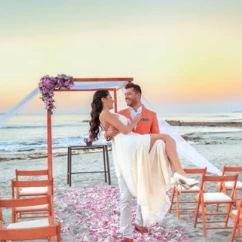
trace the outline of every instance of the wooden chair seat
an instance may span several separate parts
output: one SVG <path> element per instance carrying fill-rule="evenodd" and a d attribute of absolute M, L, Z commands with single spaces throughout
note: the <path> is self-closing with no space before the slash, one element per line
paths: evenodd
<path fill-rule="evenodd" d="M 233 182 L 225 182 L 224 187 L 227 189 L 231 190 L 233 187 Z M 236 185 L 236 189 L 242 189 L 242 182 L 238 181 L 237 181 Z M 220 187 L 221 185 L 220 181 L 217 186 Z"/>
<path fill-rule="evenodd" d="M 28 188 L 23 188 L 19 190 L 19 196 L 32 196 L 43 195 L 47 195 L 49 191 L 48 187 L 30 187 Z"/>
<path fill-rule="evenodd" d="M 204 202 L 209 203 L 213 203 L 220 202 L 218 203 L 228 202 L 232 202 L 232 201 L 231 197 L 221 192 L 210 192 L 208 193 L 203 193 L 203 196 Z M 196 199 L 199 200 L 199 194 L 197 194 Z"/>
<path fill-rule="evenodd" d="M 16 222 L 17 223 L 11 223 L 5 228 L 9 229 L 24 228 L 25 228 L 42 227 L 50 225 L 49 221 L 46 217 L 46 219 L 32 220 Z"/>

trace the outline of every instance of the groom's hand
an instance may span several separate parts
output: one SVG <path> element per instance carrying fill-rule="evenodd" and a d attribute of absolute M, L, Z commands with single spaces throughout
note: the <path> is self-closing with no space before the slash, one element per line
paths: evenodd
<path fill-rule="evenodd" d="M 113 137 L 115 137 L 119 132 L 115 127 L 111 126 L 110 125 L 106 132 L 107 137 L 107 141 L 109 141 L 113 139 Z"/>

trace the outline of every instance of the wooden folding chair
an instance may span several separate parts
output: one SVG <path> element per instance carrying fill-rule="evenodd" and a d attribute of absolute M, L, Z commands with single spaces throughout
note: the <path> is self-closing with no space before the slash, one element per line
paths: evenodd
<path fill-rule="evenodd" d="M 195 186 L 187 190 L 183 188 L 180 192 L 175 185 L 174 187 L 173 185 L 171 199 L 171 204 L 169 209 L 169 213 L 173 212 L 172 211 L 172 210 L 176 210 L 176 215 L 179 220 L 181 214 L 182 215 L 195 214 L 196 206 L 192 207 L 187 207 L 187 205 L 193 204 L 197 203 L 196 199 L 186 196 L 189 195 L 193 194 L 198 194 L 200 190 L 200 186 Z M 196 180 L 197 180 L 201 181 L 202 175 L 206 173 L 207 169 L 206 167 L 204 168 L 185 168 L 184 171 L 191 177 L 195 176 Z M 179 198 L 182 197 L 181 199 Z"/>
<path fill-rule="evenodd" d="M 49 171 L 47 170 L 20 170 L 16 169 L 15 172 L 15 177 L 16 181 L 23 180 L 48 180 L 50 176 L 49 175 Z M 44 187 L 27 187 L 20 189 L 18 196 L 21 197 L 31 196 L 46 195 L 48 194 L 48 190 L 49 190 L 47 186 L 42 186 Z M 53 185 L 51 190 L 52 192 L 53 195 Z"/>
<path fill-rule="evenodd" d="M 237 173 L 242 175 L 242 166 L 224 166 L 223 168 L 222 175 L 228 175 L 237 174 Z M 220 181 L 217 185 L 217 187 L 218 191 L 226 193 L 226 194 L 231 191 L 232 187 L 233 187 L 233 183 L 229 182 L 225 182 L 224 186 L 223 187 Z M 234 205 L 236 207 L 239 202 L 240 198 L 241 197 L 237 195 L 239 194 L 242 195 L 242 182 L 240 181 L 238 176 L 238 180 L 236 184 L 235 198 L 236 202 Z M 216 209 L 218 210 L 219 206 L 219 204 Z"/>
<path fill-rule="evenodd" d="M 207 234 L 207 229 L 225 229 L 230 228 L 226 225 L 228 225 L 229 213 L 233 204 L 235 201 L 235 193 L 236 183 L 238 178 L 238 174 L 230 176 L 221 176 L 203 175 L 201 184 L 200 191 L 196 198 L 197 199 L 197 203 L 195 215 L 194 227 L 196 228 L 197 224 L 201 223 L 203 227 L 203 233 L 206 238 Z M 231 194 L 229 195 L 222 192 L 213 192 L 212 189 L 212 184 L 214 184 L 213 189 L 216 191 L 216 184 L 213 183 L 222 182 L 222 186 L 226 182 L 233 182 L 234 185 L 231 190 Z M 226 205 L 225 208 L 225 212 L 219 212 L 214 209 L 209 205 L 215 205 L 222 204 Z M 218 216 L 224 218 L 225 216 L 225 220 L 219 219 L 221 220 L 213 220 L 212 218 Z M 198 222 L 198 218 L 201 213 L 202 220 Z M 219 223 L 224 223 L 224 226 L 215 225 Z M 207 227 L 207 224 L 214 224 L 214 227 L 210 226 Z M 205 191 L 204 188 L 205 187 L 211 191 L 209 192 Z M 200 214 L 200 206 L 202 210 Z"/>
<path fill-rule="evenodd" d="M 233 242 L 236 234 L 236 231 L 238 231 L 238 236 L 235 238 L 242 238 L 242 234 L 241 230 L 242 226 L 242 199 L 241 197 L 238 207 L 237 205 L 237 209 L 231 211 L 229 215 L 232 220 L 233 218 L 234 224 L 230 239 L 230 242 Z"/>
<path fill-rule="evenodd" d="M 44 196 L 42 197 L 33 198 L 17 199 L 0 199 L 0 241 L 13 240 L 22 240 L 43 239 L 47 239 L 53 241 L 56 236 L 56 241 L 60 242 L 60 223 L 54 224 L 53 214 L 52 207 L 53 207 L 52 200 L 52 196 Z M 50 209 L 50 215 L 48 218 L 21 222 L 11 223 L 4 227 L 3 226 L 3 216 L 2 210 L 5 208 L 10 208 L 15 209 L 18 207 L 28 207 L 44 205 L 44 204 L 48 204 Z"/>
<path fill-rule="evenodd" d="M 53 193 L 53 179 L 49 180 L 27 181 L 17 181 L 13 179 L 12 180 L 12 198 L 20 199 L 24 196 L 34 197 L 52 195 Z M 41 206 L 21 207 L 19 207 L 13 208 L 12 219 L 13 222 L 15 222 L 20 218 L 26 218 L 36 216 L 44 216 L 49 215 L 48 213 L 50 209 L 47 204 L 42 204 Z M 34 188 L 33 192 L 32 191 L 31 196 L 30 193 L 25 194 L 23 191 L 21 195 L 21 189 L 30 189 Z M 46 188 L 43 192 L 39 192 L 42 190 L 36 190 L 35 188 L 40 188 L 43 187 L 47 187 L 47 191 Z"/>

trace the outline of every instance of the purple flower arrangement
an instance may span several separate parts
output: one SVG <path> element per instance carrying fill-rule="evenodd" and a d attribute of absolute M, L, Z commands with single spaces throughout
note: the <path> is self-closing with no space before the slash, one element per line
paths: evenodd
<path fill-rule="evenodd" d="M 85 142 L 87 146 L 91 146 L 92 144 L 92 139 L 91 141 L 90 137 L 86 137 L 85 139 L 84 137 L 84 142 Z"/>
<path fill-rule="evenodd" d="M 70 76 L 64 74 L 60 74 L 55 77 L 52 77 L 48 75 L 42 77 L 39 82 L 39 88 L 42 96 L 41 98 L 45 104 L 47 111 L 48 109 L 51 113 L 52 114 L 55 107 L 54 104 L 55 100 L 54 99 L 54 89 L 69 89 L 74 85 L 73 78 L 74 77 Z"/>

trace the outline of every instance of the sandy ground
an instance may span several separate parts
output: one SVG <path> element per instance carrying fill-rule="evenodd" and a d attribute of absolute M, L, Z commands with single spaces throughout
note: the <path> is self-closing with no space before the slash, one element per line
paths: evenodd
<path fill-rule="evenodd" d="M 217 142 L 208 144 L 197 144 L 193 146 L 216 166 L 221 169 L 223 165 L 241 165 L 242 150 L 240 146 L 242 140 L 221 142 Z M 89 188 L 95 186 L 108 186 L 104 181 L 104 174 L 78 174 L 72 176 L 72 187 L 70 188 L 67 184 L 67 154 L 65 155 L 53 158 L 53 172 L 55 188 L 57 189 L 78 189 Z M 180 219 L 177 219 L 174 213 L 168 214 L 163 222 L 163 226 L 167 227 L 176 226 L 182 226 L 188 234 L 189 241 L 194 242 L 203 242 L 207 241 L 216 242 L 229 242 L 230 230 L 209 230 L 208 233 L 207 238 L 203 237 L 202 228 L 199 224 L 197 228 L 193 228 L 194 216 L 192 215 L 182 215 Z M 0 162 L 0 180 L 2 197 L 10 197 L 11 192 L 10 183 L 10 179 L 14 177 L 15 169 L 46 169 L 47 165 L 46 159 L 36 159 L 32 160 L 28 158 L 28 160 L 9 160 Z M 92 171 L 93 169 L 98 170 L 102 170 L 103 166 L 102 153 L 88 153 L 86 154 L 79 154 L 73 155 L 73 169 L 76 171 Z M 117 187 L 117 181 L 114 170 L 112 158 L 112 151 L 109 152 L 112 187 Z M 188 162 L 183 160 L 182 162 L 184 167 L 191 167 L 192 165 Z M 70 238 L 67 238 L 65 234 L 63 235 L 62 241 L 74 241 Z M 56 192 L 54 199 L 56 202 L 59 198 Z M 234 240 L 238 242 L 242 240 Z"/>

